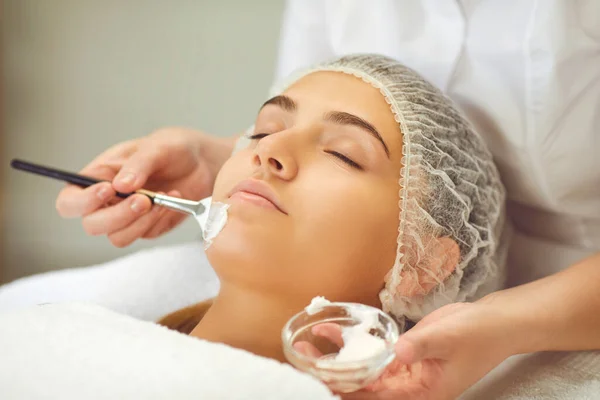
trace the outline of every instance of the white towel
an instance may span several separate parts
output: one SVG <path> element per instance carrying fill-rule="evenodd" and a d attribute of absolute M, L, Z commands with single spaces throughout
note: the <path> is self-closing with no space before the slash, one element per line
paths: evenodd
<path fill-rule="evenodd" d="M 75 301 L 95 303 L 117 312 L 148 321 L 155 321 L 167 314 L 216 295 L 219 288 L 219 282 L 205 255 L 200 241 L 181 245 L 160 247 L 140 251 L 104 264 L 50 272 L 21 279 L 0 287 L 0 311 L 44 303 L 53 303 Z"/>
<path fill-rule="evenodd" d="M 600 352 L 544 352 L 514 356 L 507 360 L 464 394 L 459 400 L 479 400 L 483 399 L 504 400 L 596 400 L 600 399 Z"/>
<path fill-rule="evenodd" d="M 195 399 L 262 399 L 266 400 L 296 399 L 327 400 L 336 399 L 321 382 L 284 364 L 220 344 L 211 343 L 180 334 L 149 322 L 137 320 L 94 305 L 64 303 L 31 307 L 0 313 L 0 398 L 8 400 L 67 399 L 146 399 Z"/>
<path fill-rule="evenodd" d="M 197 242 L 181 245 L 155 248 L 138 252 L 102 265 L 64 270 L 28 277 L 0 287 L 0 311 L 17 309 L 41 303 L 84 301 L 100 305 L 117 312 L 148 321 L 154 321 L 167 314 L 216 295 L 220 284 L 204 254 L 201 243 Z M 505 400 L 554 399 L 559 400 L 600 399 L 600 352 L 544 353 L 514 357 L 504 363 L 465 394 L 460 400 L 500 399 Z M 3 355 L 0 351 L 0 371 L 4 366 Z"/>

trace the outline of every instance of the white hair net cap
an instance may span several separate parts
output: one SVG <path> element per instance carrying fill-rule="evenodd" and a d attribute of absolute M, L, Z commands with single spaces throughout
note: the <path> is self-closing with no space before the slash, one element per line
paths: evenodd
<path fill-rule="evenodd" d="M 317 71 L 336 71 L 356 76 L 380 90 L 391 109 L 402 133 L 403 147 L 402 166 L 399 177 L 399 221 L 397 253 L 395 262 L 385 279 L 385 287 L 380 293 L 383 309 L 401 320 L 405 317 L 416 322 L 434 309 L 453 302 L 471 300 L 499 287 L 503 282 L 506 247 L 504 208 L 505 192 L 491 155 L 480 138 L 447 97 L 418 74 L 394 60 L 383 56 L 366 54 L 345 56 L 296 73 L 272 90 L 271 96 L 279 94 L 302 77 Z M 440 252 L 440 237 L 449 237 L 457 243 L 460 251 L 455 269 L 445 280 L 440 281 L 430 290 L 409 290 L 413 295 L 408 296 L 399 289 L 402 280 L 408 278 L 418 286 L 418 277 L 428 276 L 435 280 L 450 256 L 454 260 L 458 256 Z"/>

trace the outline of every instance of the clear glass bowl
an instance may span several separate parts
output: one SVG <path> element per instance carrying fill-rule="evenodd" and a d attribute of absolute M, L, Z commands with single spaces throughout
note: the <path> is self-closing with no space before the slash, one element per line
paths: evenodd
<path fill-rule="evenodd" d="M 282 331 L 283 348 L 285 356 L 290 363 L 298 369 L 311 374 L 325 383 L 333 391 L 339 393 L 349 393 L 363 388 L 376 380 L 382 373 L 395 356 L 394 346 L 399 336 L 398 326 L 393 319 L 377 308 L 355 303 L 331 303 L 310 316 L 305 310 L 297 314 L 287 322 Z M 337 324 L 340 328 L 354 326 L 364 322 L 366 313 L 375 313 L 377 324 L 368 333 L 382 339 L 385 345 L 380 351 L 370 355 L 366 358 L 352 361 L 340 361 L 335 359 L 341 348 L 342 339 L 338 335 L 337 340 L 314 334 L 313 328 L 324 323 L 331 324 Z M 308 345 L 312 351 L 305 350 Z"/>

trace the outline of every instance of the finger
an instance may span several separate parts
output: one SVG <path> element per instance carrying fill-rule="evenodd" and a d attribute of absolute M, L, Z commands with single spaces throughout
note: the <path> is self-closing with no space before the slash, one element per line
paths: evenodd
<path fill-rule="evenodd" d="M 150 230 L 165 213 L 167 210 L 158 206 L 153 206 L 151 210 L 133 222 L 128 226 L 122 229 L 108 235 L 108 238 L 114 246 L 121 248 L 130 245 L 136 240 L 144 236 L 146 232 Z"/>
<path fill-rule="evenodd" d="M 136 149 L 136 145 L 134 141 L 130 141 L 121 143 L 110 148 L 98 156 L 81 170 L 78 174 L 104 181 L 111 182 L 121 167 L 124 159 Z M 92 195 L 93 191 L 73 185 L 68 185 L 61 191 L 57 197 L 56 204 L 59 214 L 65 217 L 75 217 L 88 214 L 106 204 L 104 196 L 111 198 L 108 193 L 102 193 L 100 197 L 102 201 L 98 202 Z M 110 191 L 114 197 L 114 190 L 111 184 Z"/>
<path fill-rule="evenodd" d="M 162 213 L 160 218 L 143 236 L 143 238 L 148 239 L 152 239 L 157 237 L 171 230 L 185 219 L 187 215 L 165 209 L 165 212 Z M 181 198 L 181 195 L 179 191 L 172 191 L 168 193 L 169 196 Z"/>
<path fill-rule="evenodd" d="M 421 320 L 415 325 L 414 329 L 419 329 L 432 323 L 439 323 L 443 319 L 452 316 L 453 320 L 458 314 L 470 309 L 470 303 L 458 303 L 452 303 L 439 308 L 428 314 Z"/>
<path fill-rule="evenodd" d="M 458 344 L 458 338 L 454 329 L 450 329 L 446 324 L 438 323 L 432 323 L 424 328 L 406 333 L 399 338 L 395 346 L 397 360 L 404 364 L 412 364 L 425 359 L 436 359 L 447 360 Z"/>
<path fill-rule="evenodd" d="M 123 161 L 113 160 L 105 160 L 100 157 L 89 164 L 79 171 L 79 174 L 84 176 L 102 180 L 110 181 L 114 178 L 121 167 Z"/>
<path fill-rule="evenodd" d="M 180 224 L 186 217 L 186 215 L 172 211 L 166 210 L 159 220 L 142 238 L 149 239 L 153 239 L 158 237 L 170 231 Z"/>
<path fill-rule="evenodd" d="M 314 335 L 324 337 L 328 339 L 333 343 L 339 347 L 343 347 L 344 343 L 342 336 L 342 329 L 338 324 L 334 323 L 322 323 L 312 327 L 311 331 Z"/>
<path fill-rule="evenodd" d="M 319 358 L 323 355 L 315 346 L 308 342 L 304 341 L 300 341 L 293 344 L 293 348 L 298 352 L 306 356 L 315 358 Z"/>
<path fill-rule="evenodd" d="M 423 319 L 412 329 L 400 337 L 396 345 L 396 354 L 405 364 L 411 364 L 425 358 L 435 358 L 446 359 L 456 348 L 463 334 L 465 327 L 469 332 L 470 328 L 466 326 L 458 316 L 470 309 L 470 303 L 452 303 L 438 309 L 429 314 Z"/>
<path fill-rule="evenodd" d="M 125 228 L 150 210 L 152 205 L 150 199 L 146 196 L 140 194 L 136 194 L 113 206 L 101 209 L 85 216 L 82 221 L 85 231 L 90 235 L 97 235 L 110 234 Z"/>
<path fill-rule="evenodd" d="M 365 388 L 365 390 L 375 391 L 404 390 L 417 390 L 423 384 L 423 368 L 421 362 L 410 365 L 405 365 L 400 363 L 395 359 L 385 370 L 377 380 Z"/>
<path fill-rule="evenodd" d="M 159 169 L 163 167 L 166 160 L 166 155 L 161 150 L 159 146 L 148 145 L 142 146 L 127 159 L 113 181 L 113 187 L 118 191 L 126 193 L 132 192 L 141 188 L 152 174 Z"/>
<path fill-rule="evenodd" d="M 56 208 L 60 216 L 67 218 L 80 217 L 89 214 L 105 205 L 109 200 L 115 196 L 115 192 L 112 186 L 109 182 L 102 182 L 84 189 L 71 185 L 62 190 L 56 200 Z"/>
<path fill-rule="evenodd" d="M 60 215 L 66 218 L 79 217 L 92 212 L 105 204 L 114 194 L 114 190 L 112 186 L 108 187 L 103 183 L 84 188 L 74 185 L 68 185 L 58 194 L 56 202 L 56 208 Z M 118 170 L 95 160 L 82 169 L 79 173 L 82 175 L 110 182 Z"/>

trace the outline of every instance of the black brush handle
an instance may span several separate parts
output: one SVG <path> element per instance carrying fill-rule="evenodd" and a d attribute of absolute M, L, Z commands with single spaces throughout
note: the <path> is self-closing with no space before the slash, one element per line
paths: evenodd
<path fill-rule="evenodd" d="M 85 188 L 104 181 L 93 178 L 57 169 L 32 163 L 14 158 L 11 162 L 11 167 L 15 169 L 51 178 L 62 181 Z M 123 193 L 117 192 L 115 196 L 122 198 L 127 198 L 134 193 Z"/>

